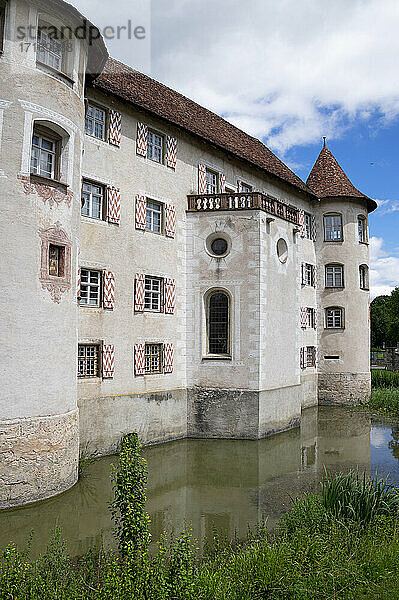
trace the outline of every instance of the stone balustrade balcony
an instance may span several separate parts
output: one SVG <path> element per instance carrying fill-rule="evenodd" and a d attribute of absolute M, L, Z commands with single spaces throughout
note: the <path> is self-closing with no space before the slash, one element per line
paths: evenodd
<path fill-rule="evenodd" d="M 262 210 L 268 213 L 297 225 L 299 224 L 299 211 L 296 207 L 284 203 L 272 197 L 260 192 L 243 192 L 240 193 L 202 194 L 194 195 L 188 195 L 188 212 L 206 212 L 229 211 L 252 210 Z"/>

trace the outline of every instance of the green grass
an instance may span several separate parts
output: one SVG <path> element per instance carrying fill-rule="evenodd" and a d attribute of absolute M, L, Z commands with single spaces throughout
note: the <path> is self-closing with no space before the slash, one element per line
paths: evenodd
<path fill-rule="evenodd" d="M 371 396 L 368 405 L 371 410 L 386 414 L 395 417 L 399 417 L 399 389 L 393 388 L 381 388 L 377 389 L 373 388 L 371 392 Z"/>
<path fill-rule="evenodd" d="M 371 374 L 372 388 L 390 388 L 399 389 L 399 372 L 396 372 L 384 370 L 372 369 Z"/>
<path fill-rule="evenodd" d="M 291 600 L 389 600 L 399 597 L 399 522 L 394 504 L 383 510 L 369 511 L 369 518 L 365 518 L 356 510 L 336 510 L 337 506 L 368 504 L 367 496 L 379 495 L 377 481 L 367 487 L 355 472 L 348 476 L 340 475 L 324 480 L 324 490 L 330 490 L 330 498 L 311 495 L 295 501 L 293 509 L 286 514 L 273 534 L 260 530 L 244 543 L 219 546 L 217 550 L 201 560 L 188 530 L 171 544 L 161 543 L 156 556 L 132 557 L 103 552 L 96 556 L 92 551 L 77 561 L 69 558 L 58 531 L 55 535 L 46 553 L 35 561 L 30 561 L 28 553 L 20 553 L 11 545 L 0 558 L 0 600 L 258 600 L 262 599 Z M 357 487 L 362 493 L 355 500 Z M 388 491 L 381 485 L 381 492 Z"/>

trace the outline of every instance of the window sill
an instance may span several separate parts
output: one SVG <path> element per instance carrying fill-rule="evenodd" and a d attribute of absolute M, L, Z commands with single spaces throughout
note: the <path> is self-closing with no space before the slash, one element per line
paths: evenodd
<path fill-rule="evenodd" d="M 109 143 L 106 139 L 99 138 L 92 134 L 89 134 L 89 133 L 85 131 L 85 135 L 89 137 L 92 140 L 101 143 L 106 144 L 108 147 Z"/>
<path fill-rule="evenodd" d="M 345 330 L 345 328 L 343 327 L 336 328 L 334 327 L 325 327 L 324 330 L 327 331 L 333 331 L 338 332 L 336 331 L 341 331 L 341 332 Z"/>
<path fill-rule="evenodd" d="M 60 80 L 64 81 L 69 87 L 73 87 L 75 85 L 75 81 L 69 76 L 63 72 L 56 69 L 46 64 L 37 59 L 36 64 L 39 69 L 45 73 L 53 76 Z"/>
<path fill-rule="evenodd" d="M 210 355 L 206 355 L 202 357 L 202 361 L 219 360 L 231 361 L 232 360 L 232 356 L 228 355 L 223 355 L 214 354 Z"/>
<path fill-rule="evenodd" d="M 58 180 L 50 178 L 44 176 L 31 173 L 30 176 L 30 181 L 36 183 L 52 186 L 51 187 L 63 188 L 64 191 L 67 192 L 69 186 L 66 184 Z"/>
<path fill-rule="evenodd" d="M 343 243 L 344 240 L 343 239 L 337 240 L 328 240 L 324 239 L 324 243 L 328 243 L 335 244 Z"/>
<path fill-rule="evenodd" d="M 345 286 L 325 286 L 325 289 L 328 290 L 337 290 L 341 291 L 345 289 Z"/>
<path fill-rule="evenodd" d="M 366 245 L 364 246 L 369 246 L 369 242 L 367 241 L 360 241 L 359 239 L 359 244 Z"/>

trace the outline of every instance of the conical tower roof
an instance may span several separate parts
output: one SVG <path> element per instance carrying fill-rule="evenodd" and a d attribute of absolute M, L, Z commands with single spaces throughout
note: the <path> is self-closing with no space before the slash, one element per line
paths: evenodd
<path fill-rule="evenodd" d="M 312 169 L 306 182 L 308 186 L 320 199 L 329 198 L 353 198 L 363 199 L 367 202 L 368 212 L 373 211 L 377 206 L 376 202 L 365 195 L 356 188 L 350 181 L 329 149 L 324 145 Z"/>

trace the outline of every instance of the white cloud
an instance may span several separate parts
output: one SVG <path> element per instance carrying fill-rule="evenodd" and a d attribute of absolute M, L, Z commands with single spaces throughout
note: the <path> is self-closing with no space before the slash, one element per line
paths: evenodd
<path fill-rule="evenodd" d="M 381 124 L 399 115 L 399 96 L 397 82 L 399 78 L 399 35 L 399 3 L 395 0 L 335 0 L 331 2 L 316 0 L 248 0 L 244 3 L 240 0 L 169 0 L 153 0 L 153 69 L 155 76 L 220 114 L 249 133 L 265 139 L 270 147 L 281 153 L 296 144 L 303 144 L 320 140 L 322 135 L 332 138 L 342 135 L 354 119 L 360 118 L 366 121 L 378 110 Z"/>
<path fill-rule="evenodd" d="M 324 134 L 329 139 L 342 136 L 356 118 L 376 126 L 376 112 L 378 112 L 378 126 L 384 126 L 399 115 L 399 60 L 399 2 L 395 0 L 301 0 L 248 0 L 244 3 L 240 0 L 151 0 L 152 75 L 218 113 L 249 133 L 263 139 L 273 149 L 283 155 L 293 145 L 319 141 Z M 150 0 L 117 0 L 111 3 L 98 0 L 72 0 L 94 23 L 116 25 L 125 23 L 128 18 L 135 24 L 147 23 Z M 135 68 L 147 71 L 140 52 L 145 46 L 124 39 L 107 42 L 112 55 Z"/>
<path fill-rule="evenodd" d="M 383 238 L 377 237 L 371 237 L 370 242 L 370 288 L 371 300 L 377 296 L 385 294 L 389 295 L 394 288 L 399 285 L 399 257 L 391 256 L 383 249 L 384 242 Z"/>

